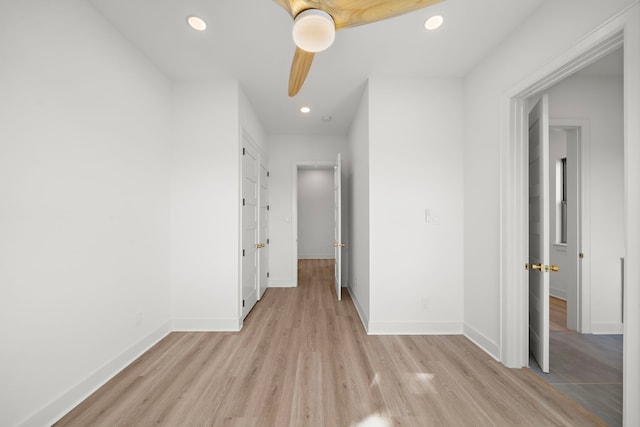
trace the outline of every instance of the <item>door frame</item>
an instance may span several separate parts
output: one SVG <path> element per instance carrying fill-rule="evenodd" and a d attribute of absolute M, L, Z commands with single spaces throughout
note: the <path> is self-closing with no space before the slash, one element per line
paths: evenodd
<path fill-rule="evenodd" d="M 640 162 L 640 123 L 636 120 L 640 112 L 640 3 L 635 2 L 575 43 L 565 52 L 500 96 L 500 198 L 500 340 L 499 353 L 500 361 L 509 367 L 522 368 L 528 363 L 526 326 L 528 321 L 525 307 L 529 305 L 523 293 L 526 277 L 523 266 L 526 258 L 524 243 L 523 209 L 528 207 L 521 197 L 526 169 L 522 164 L 525 145 L 523 105 L 525 99 L 534 94 L 542 92 L 559 81 L 622 46 L 624 50 L 624 126 L 625 226 L 626 230 L 625 255 L 627 259 L 640 259 L 640 204 L 640 170 L 636 167 Z M 636 426 L 640 421 L 640 407 L 634 404 L 640 392 L 640 309 L 640 264 L 628 261 L 624 266 L 625 283 L 624 296 L 624 311 L 623 424 Z"/>
<path fill-rule="evenodd" d="M 245 318 L 243 307 L 243 283 L 244 279 L 243 264 L 243 256 L 242 252 L 243 246 L 243 213 L 242 209 L 243 189 L 244 174 L 243 165 L 243 150 L 245 143 L 250 146 L 251 150 L 255 152 L 257 157 L 258 171 L 257 178 L 258 194 L 256 200 L 259 208 L 260 204 L 260 187 L 261 183 L 260 166 L 265 159 L 264 164 L 268 166 L 266 161 L 268 158 L 266 154 L 255 142 L 248 131 L 242 126 L 240 132 L 239 161 L 239 177 L 240 183 L 239 187 L 238 234 L 239 251 L 238 256 L 238 310 L 241 329 Z M 257 272 L 256 273 L 257 278 L 256 283 L 256 304 L 260 299 L 260 295 L 259 278 L 261 271 L 260 259 L 258 254 L 256 265 Z M 260 213 L 258 208 L 257 229 L 257 237 L 259 240 L 260 234 Z"/>
<path fill-rule="evenodd" d="M 318 169 L 333 170 L 336 165 L 336 161 L 300 161 L 293 164 L 292 173 L 292 212 L 291 216 L 292 220 L 292 264 L 291 276 L 292 278 L 292 287 L 298 287 L 298 170 L 301 168 L 312 168 L 317 167 Z"/>
<path fill-rule="evenodd" d="M 528 122 L 527 100 L 543 92 L 570 75 L 614 51 L 624 44 L 624 34 L 622 24 L 610 29 L 609 33 L 595 35 L 592 39 L 588 38 L 561 57 L 502 96 L 501 103 L 501 115 L 504 119 L 501 131 L 501 229 L 500 290 L 501 302 L 500 361 L 511 367 L 521 367 L 528 366 L 529 355 L 528 340 L 528 271 L 523 267 L 528 260 L 528 192 L 527 140 Z"/>

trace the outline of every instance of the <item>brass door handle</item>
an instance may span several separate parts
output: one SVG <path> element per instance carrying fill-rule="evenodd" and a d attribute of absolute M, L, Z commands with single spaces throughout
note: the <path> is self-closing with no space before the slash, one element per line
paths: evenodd
<path fill-rule="evenodd" d="M 340 243 L 334 242 L 333 246 L 337 248 L 338 247 L 345 247 L 346 245 L 346 243 Z"/>
<path fill-rule="evenodd" d="M 536 270 L 542 272 L 550 272 L 548 271 L 558 272 L 560 268 L 556 265 L 550 265 L 552 266 L 541 264 L 532 264 L 531 267 L 532 270 Z"/>
<path fill-rule="evenodd" d="M 265 246 L 265 244 L 261 243 L 260 244 L 256 244 L 256 248 L 258 249 L 266 247 Z"/>

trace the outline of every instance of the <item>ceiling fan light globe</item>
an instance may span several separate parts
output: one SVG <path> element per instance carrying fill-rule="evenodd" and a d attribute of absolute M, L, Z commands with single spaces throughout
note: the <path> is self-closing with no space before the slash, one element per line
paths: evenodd
<path fill-rule="evenodd" d="M 299 48 L 308 52 L 319 52 L 324 50 L 331 46 L 335 39 L 335 24 L 331 16 L 326 12 L 316 9 L 310 9 L 302 12 L 296 16 L 292 32 L 294 41 Z"/>

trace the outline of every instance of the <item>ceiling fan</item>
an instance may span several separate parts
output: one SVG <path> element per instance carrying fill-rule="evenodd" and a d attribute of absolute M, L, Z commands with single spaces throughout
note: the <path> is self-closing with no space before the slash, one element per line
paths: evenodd
<path fill-rule="evenodd" d="M 288 91 L 289 96 L 293 97 L 299 92 L 306 78 L 314 58 L 315 53 L 326 49 L 333 43 L 335 36 L 335 31 L 375 22 L 394 17 L 430 6 L 443 0 L 274 0 L 294 18 L 293 36 L 296 48 L 291 68 Z"/>

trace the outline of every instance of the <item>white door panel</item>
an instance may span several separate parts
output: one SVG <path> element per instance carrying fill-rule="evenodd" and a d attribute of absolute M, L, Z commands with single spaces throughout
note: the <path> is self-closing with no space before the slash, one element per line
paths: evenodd
<path fill-rule="evenodd" d="M 549 134 L 548 98 L 545 94 L 536 104 L 529 114 L 529 266 L 529 348 L 543 372 L 549 372 L 549 275 L 547 267 L 549 263 Z"/>
<path fill-rule="evenodd" d="M 268 266 L 269 254 L 269 241 L 268 224 L 269 204 L 268 191 L 269 173 L 265 164 L 261 161 L 260 166 L 260 187 L 259 233 L 259 244 L 261 247 L 259 251 L 258 295 L 256 296 L 260 299 L 268 286 L 269 270 Z"/>
<path fill-rule="evenodd" d="M 341 263 L 342 253 L 342 249 L 344 245 L 342 241 L 341 224 L 342 213 L 341 208 L 341 155 L 338 153 L 336 164 L 334 168 L 334 222 L 335 220 L 334 235 L 335 281 L 336 294 L 339 301 L 341 300 L 341 283 L 342 267 Z"/>

